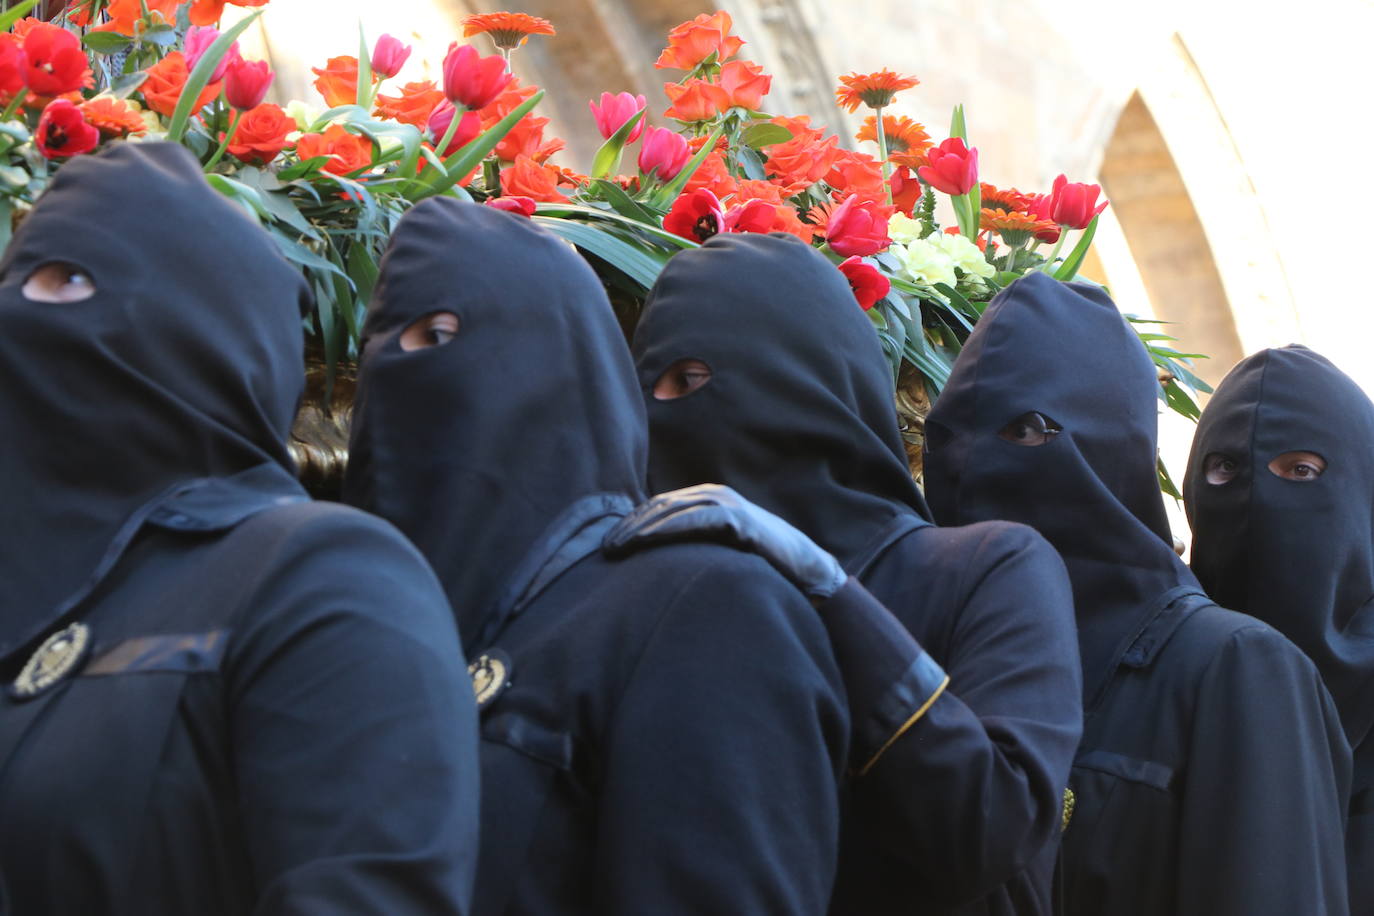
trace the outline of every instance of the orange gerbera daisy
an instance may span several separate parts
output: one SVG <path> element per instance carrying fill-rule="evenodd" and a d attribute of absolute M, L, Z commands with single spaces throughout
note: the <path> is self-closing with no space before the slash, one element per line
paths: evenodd
<path fill-rule="evenodd" d="M 1024 246 L 1034 234 L 1056 226 L 1052 221 L 1042 220 L 1023 212 L 983 208 L 980 212 L 980 230 L 989 231 L 996 231 L 1006 244 L 1013 247 Z"/>
<path fill-rule="evenodd" d="M 885 69 L 869 74 L 861 74 L 853 73 L 840 77 L 840 85 L 835 92 L 838 105 L 850 112 L 855 112 L 863 104 L 875 109 L 879 109 L 889 104 L 897 92 L 919 85 L 919 80 L 913 77 L 905 77 Z"/>
<path fill-rule="evenodd" d="M 137 111 L 126 101 L 107 96 L 103 96 L 86 101 L 79 106 L 87 122 L 99 129 L 102 135 L 108 138 L 128 136 L 132 134 L 142 134 L 146 132 L 147 126 Z"/>
<path fill-rule="evenodd" d="M 1015 189 L 1000 189 L 990 184 L 980 182 L 981 206 L 987 210 L 1001 210 L 1010 213 L 1026 213 L 1031 197 Z"/>
<path fill-rule="evenodd" d="M 522 13 L 499 12 L 488 14 L 469 15 L 462 20 L 464 38 L 484 33 L 489 35 L 498 49 L 509 52 L 524 43 L 530 35 L 556 35 L 552 23 L 545 19 Z"/>
<path fill-rule="evenodd" d="M 888 158 L 893 164 L 907 167 L 913 170 L 927 164 L 925 153 L 934 144 L 923 125 L 905 116 L 883 115 L 883 128 L 889 154 Z M 869 115 L 857 135 L 855 140 L 877 142 L 876 115 Z"/>

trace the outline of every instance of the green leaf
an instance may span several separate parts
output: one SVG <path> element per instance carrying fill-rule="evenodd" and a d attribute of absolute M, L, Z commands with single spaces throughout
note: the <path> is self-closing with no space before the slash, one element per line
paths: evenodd
<path fill-rule="evenodd" d="M 360 19 L 358 26 L 360 43 L 358 58 L 358 71 L 355 97 L 359 106 L 366 108 L 371 104 L 370 92 L 372 87 L 373 75 L 371 67 L 370 54 L 363 24 Z"/>
<path fill-rule="evenodd" d="M 141 87 L 148 77 L 146 71 L 138 71 L 133 73 L 121 74 L 110 82 L 108 90 L 113 97 L 120 99 L 126 99 Z"/>
<path fill-rule="evenodd" d="M 793 137 L 793 133 L 781 125 L 769 122 L 763 122 L 754 124 L 744 129 L 740 138 L 744 144 L 755 149 L 767 146 L 786 142 Z"/>
<path fill-rule="evenodd" d="M 218 173 L 211 173 L 206 175 L 207 182 L 219 192 L 225 196 L 243 203 L 258 217 L 271 217 L 271 213 L 267 208 L 262 199 L 262 195 L 255 189 L 241 182 Z"/>
<path fill-rule="evenodd" d="M 652 236 L 656 242 L 669 244 L 676 248 L 694 248 L 700 246 L 695 241 L 683 238 L 660 228 L 657 224 L 648 224 L 610 211 L 575 204 L 543 203 L 538 205 L 537 213 L 542 216 L 557 217 L 576 217 L 593 220 L 600 220 L 615 223 L 624 228 Z"/>
<path fill-rule="evenodd" d="M 1176 500 L 1182 500 L 1182 496 L 1171 477 L 1167 468 L 1163 461 L 1162 457 L 1157 457 L 1157 474 L 1160 488 L 1162 492 Z"/>
<path fill-rule="evenodd" d="M 0 15 L 0 32 L 9 32 L 16 22 L 28 14 L 31 9 L 36 5 L 37 0 L 24 0 Z"/>
<path fill-rule="evenodd" d="M 603 143 L 594 156 L 590 178 L 602 178 L 613 173 L 617 169 L 622 157 L 624 147 L 635 128 L 647 115 L 647 106 L 629 119 L 609 138 Z"/>
<path fill-rule="evenodd" d="M 201 93 L 208 84 L 215 69 L 241 34 L 262 15 L 265 9 L 259 8 L 222 33 L 199 60 L 189 76 L 182 90 L 168 127 L 167 140 L 174 142 L 180 142 L 188 126 L 195 104 Z"/>
<path fill-rule="evenodd" d="M 696 171 L 714 148 L 719 139 L 721 131 L 718 129 L 713 131 L 701 148 L 677 175 L 656 194 L 656 201 L 667 201 L 661 209 L 665 209 L 678 196 Z"/>
<path fill-rule="evenodd" d="M 83 45 L 93 52 L 100 54 L 114 54 L 130 48 L 133 44 L 133 40 L 127 36 L 112 32 L 89 32 L 80 39 Z"/>
<path fill-rule="evenodd" d="M 967 129 L 963 104 L 959 104 L 954 107 L 952 117 L 950 132 L 950 138 L 958 138 L 967 144 Z"/>
<path fill-rule="evenodd" d="M 445 171 L 436 173 L 434 177 L 419 182 L 415 195 L 408 198 L 414 202 L 429 196 L 442 193 L 453 187 L 485 158 L 517 123 L 543 99 L 545 90 L 539 90 L 490 128 L 456 151 L 445 160 Z"/>
<path fill-rule="evenodd" d="M 667 256 L 632 244 L 622 238 L 583 223 L 536 215 L 533 219 L 551 231 L 580 248 L 602 259 L 622 271 L 642 286 L 646 292 L 652 287 L 667 260 Z"/>
<path fill-rule="evenodd" d="M 767 179 L 767 174 L 764 161 L 757 151 L 747 146 L 741 146 L 735 152 L 737 161 L 745 177 L 750 180 L 763 181 Z"/>
<path fill-rule="evenodd" d="M 1099 217 L 1095 216 L 1086 228 L 1072 251 L 1054 274 L 1055 278 L 1064 281 L 1073 280 L 1084 259 L 1091 244 L 1097 228 Z"/>
<path fill-rule="evenodd" d="M 599 179 L 593 183 L 593 187 L 602 198 L 607 201 L 614 210 L 624 216 L 635 221 L 652 225 L 657 224 L 660 218 L 630 197 L 620 186 L 610 181 Z"/>

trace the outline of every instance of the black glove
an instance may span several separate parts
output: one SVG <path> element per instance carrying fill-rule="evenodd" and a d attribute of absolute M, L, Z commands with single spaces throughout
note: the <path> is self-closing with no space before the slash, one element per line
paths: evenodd
<path fill-rule="evenodd" d="M 729 487 L 716 484 L 703 484 L 654 496 L 638 506 L 607 534 L 602 547 L 608 556 L 622 555 L 643 546 L 676 541 L 711 540 L 757 553 L 807 595 L 824 601 L 845 585 L 847 575 L 836 559 L 797 529 L 779 517 L 746 500 Z"/>

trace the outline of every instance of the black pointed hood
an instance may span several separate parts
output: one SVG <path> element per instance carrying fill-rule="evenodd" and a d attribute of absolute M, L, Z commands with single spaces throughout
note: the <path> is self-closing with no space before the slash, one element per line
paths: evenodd
<path fill-rule="evenodd" d="M 445 197 L 422 202 L 401 219 L 387 252 L 364 328 L 364 345 L 344 499 L 393 522 L 413 540 L 433 565 L 455 610 L 466 646 L 477 639 L 517 567 L 559 516 L 580 500 L 601 492 L 640 497 L 647 449 L 643 409 L 626 345 L 600 282 L 585 261 L 567 244 L 524 217 Z M 436 312 L 453 312 L 460 322 L 456 337 L 442 346 L 407 352 L 400 347 L 399 334 L 417 319 Z"/>
<path fill-rule="evenodd" d="M 285 442 L 303 386 L 301 312 L 309 297 L 302 277 L 280 255 L 268 236 L 208 185 L 195 158 L 178 145 L 122 143 L 65 164 L 11 241 L 0 267 L 0 424 L 10 440 L 0 454 L 0 485 L 6 518 L 0 529 L 1 657 L 32 640 L 79 594 L 87 589 L 121 528 L 144 505 L 180 482 L 206 477 L 226 477 L 260 465 L 275 465 L 289 479 L 291 464 Z M 34 270 L 53 261 L 69 264 L 92 277 L 95 293 L 81 302 L 32 302 L 21 290 Z"/>
<path fill-rule="evenodd" d="M 900 515 L 926 514 L 925 504 L 909 472 L 898 429 L 889 370 L 872 325 L 857 304 L 844 276 L 821 254 L 791 235 L 726 234 L 713 237 L 702 248 L 679 253 L 668 263 L 649 297 L 632 347 L 648 407 L 651 438 L 649 481 L 655 492 L 703 482 L 727 483 L 752 501 L 790 520 L 847 564 L 854 560 Z M 713 370 L 709 383 L 685 397 L 661 402 L 651 394 L 656 380 L 672 364 L 684 358 L 699 359 Z"/>
<path fill-rule="evenodd" d="M 1261 351 L 1238 364 L 1216 389 L 1199 422 L 1184 484 L 1185 501 L 1193 532 L 1192 567 L 1204 589 L 1220 603 L 1255 616 L 1281 631 L 1314 661 L 1335 701 L 1352 747 L 1362 743 L 1374 722 L 1374 458 L 1374 402 L 1347 376 L 1319 354 L 1300 345 Z M 1311 481 L 1284 480 L 1268 470 L 1271 459 L 1290 451 L 1315 452 L 1328 462 L 1324 474 Z M 1212 453 L 1222 453 L 1237 465 L 1236 477 L 1220 486 L 1207 483 L 1204 461 Z"/>
<path fill-rule="evenodd" d="M 1033 526 L 1060 552 L 1072 580 L 1084 670 L 1085 700 L 1091 701 L 1126 645 L 1158 609 L 1161 596 L 1175 587 L 1196 585 L 1190 573 L 1175 554 L 1156 475 L 1158 380 L 1147 351 L 1105 292 L 1088 284 L 1062 283 L 1036 271 L 1014 282 L 992 301 L 969 338 L 927 420 L 925 463 L 926 493 L 938 524 L 955 525 L 1002 518 Z M 1024 447 L 998 435 L 1013 420 L 1034 410 L 1063 428 L 1044 445 Z"/>

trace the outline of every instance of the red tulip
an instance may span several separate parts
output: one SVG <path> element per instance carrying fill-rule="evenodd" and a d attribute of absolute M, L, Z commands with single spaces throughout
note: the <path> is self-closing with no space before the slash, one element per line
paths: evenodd
<path fill-rule="evenodd" d="M 1099 205 L 1094 207 L 1101 189 L 1099 185 L 1068 182 L 1066 176 L 1062 174 L 1055 179 L 1050 199 L 1050 218 L 1063 227 L 1079 230 L 1086 228 L 1096 216 L 1104 210 L 1109 203 L 1105 200 Z"/>
<path fill-rule="evenodd" d="M 57 99 L 48 104 L 41 116 L 35 132 L 35 142 L 43 156 L 49 159 L 74 156 L 88 152 L 95 148 L 100 139 L 100 131 L 86 121 L 80 109 L 68 99 Z"/>
<path fill-rule="evenodd" d="M 457 129 L 447 148 L 439 153 L 441 157 L 447 157 L 476 137 L 482 130 L 480 113 L 476 111 L 465 111 Z M 447 101 L 441 101 L 430 115 L 427 126 L 436 144 L 440 141 L 448 130 L 456 111 L 455 107 Z"/>
<path fill-rule="evenodd" d="M 7 101 L 19 93 L 24 91 L 27 68 L 27 58 L 19 41 L 10 33 L 0 33 L 0 97 Z"/>
<path fill-rule="evenodd" d="M 594 101 L 589 101 L 589 106 L 599 131 L 604 138 L 608 139 L 631 118 L 646 107 L 646 99 L 642 94 L 635 96 L 627 92 L 622 92 L 615 95 L 603 91 L 599 105 Z M 642 119 L 631 132 L 625 143 L 632 143 L 640 137 L 645 125 Z"/>
<path fill-rule="evenodd" d="M 685 139 L 680 135 L 668 129 L 650 127 L 645 129 L 638 158 L 638 168 L 647 176 L 656 173 L 658 180 L 668 182 L 679 173 L 690 157 L 691 152 Z"/>
<path fill-rule="evenodd" d="M 678 196 L 664 218 L 663 227 L 666 231 L 693 241 L 702 242 L 725 230 L 726 220 L 721 203 L 714 193 L 707 189 L 702 188 Z"/>
<path fill-rule="evenodd" d="M 1027 212 L 1037 220 L 1052 221 L 1052 195 L 1040 194 L 1032 196 L 1027 206 Z M 1060 228 L 1056 225 L 1051 228 L 1046 228 L 1036 232 L 1034 236 L 1039 242 L 1053 244 L 1058 242 L 1061 234 Z"/>
<path fill-rule="evenodd" d="M 505 61 L 500 54 L 483 57 L 470 45 L 460 45 L 455 42 L 451 45 L 443 64 L 443 80 L 445 96 L 455 105 L 461 105 L 470 110 L 481 109 L 492 103 L 515 77 L 507 71 Z"/>
<path fill-rule="evenodd" d="M 777 212 L 777 205 L 769 201 L 761 199 L 753 199 L 739 206 L 732 207 L 725 215 L 725 232 L 744 232 L 767 233 L 773 230 Z"/>
<path fill-rule="evenodd" d="M 412 46 L 404 45 L 397 39 L 387 34 L 382 34 L 376 42 L 371 60 L 371 66 L 374 73 L 383 78 L 390 78 L 396 76 L 404 65 L 411 54 Z"/>
<path fill-rule="evenodd" d="M 920 179 L 937 190 L 952 196 L 967 194 L 978 183 L 978 156 L 976 148 L 968 149 L 960 138 L 950 138 L 926 152 L 929 165 L 918 168 Z"/>
<path fill-rule="evenodd" d="M 86 56 L 77 37 L 65 29 L 42 21 L 33 25 L 24 38 L 24 48 L 28 65 L 26 81 L 28 88 L 38 96 L 57 96 L 84 88 L 90 72 Z"/>
<path fill-rule="evenodd" d="M 858 303 L 865 312 L 871 309 L 878 301 L 889 293 L 891 286 L 889 278 L 857 256 L 847 258 L 838 267 L 848 281 Z"/>
<path fill-rule="evenodd" d="M 211 26 L 191 26 L 186 33 L 183 53 L 188 72 L 193 70 L 199 61 L 220 36 L 219 30 Z M 210 78 L 211 83 L 221 80 L 231 63 L 240 59 L 239 44 L 235 42 L 217 64 Z"/>
<path fill-rule="evenodd" d="M 833 212 L 828 219 L 825 230 L 827 242 L 832 250 L 843 256 L 865 256 L 875 254 L 891 245 L 891 240 L 887 233 L 888 220 L 891 210 L 873 200 L 850 195 Z"/>
<path fill-rule="evenodd" d="M 226 99 L 231 106 L 239 111 L 248 111 L 263 103 L 274 76 L 267 62 L 263 61 L 248 61 L 239 59 L 230 64 L 225 74 L 224 87 Z"/>
<path fill-rule="evenodd" d="M 490 207 L 528 217 L 532 217 L 536 209 L 536 203 L 533 199 L 523 196 L 503 196 L 487 200 L 485 204 Z"/>

